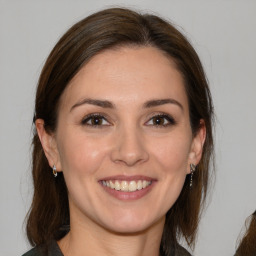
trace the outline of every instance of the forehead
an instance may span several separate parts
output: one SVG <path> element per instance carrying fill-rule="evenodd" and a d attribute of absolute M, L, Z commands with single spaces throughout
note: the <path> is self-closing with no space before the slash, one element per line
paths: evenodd
<path fill-rule="evenodd" d="M 68 105 L 85 97 L 105 99 L 119 103 L 129 103 L 133 102 L 138 104 L 153 98 L 165 98 L 170 97 L 175 98 L 183 103 L 186 108 L 187 102 L 187 98 L 184 86 L 184 82 L 182 76 L 176 67 L 176 64 L 161 51 L 153 47 L 123 47 L 121 48 L 106 50 L 96 55 L 81 69 L 71 81 L 63 93 L 61 101 Z"/>

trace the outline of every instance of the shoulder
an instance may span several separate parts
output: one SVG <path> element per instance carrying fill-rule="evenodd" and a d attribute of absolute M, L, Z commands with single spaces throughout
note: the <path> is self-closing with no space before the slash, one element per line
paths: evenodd
<path fill-rule="evenodd" d="M 63 255 L 56 241 L 51 241 L 46 244 L 38 246 L 37 246 L 26 253 L 21 256 L 63 256 Z"/>
<path fill-rule="evenodd" d="M 36 247 L 30 250 L 21 256 L 43 256 L 43 253 L 41 249 L 39 248 L 41 247 Z"/>
<path fill-rule="evenodd" d="M 163 251 L 163 248 L 160 248 L 161 255 L 164 256 L 192 256 L 186 249 L 177 243 L 172 245 L 167 248 L 166 247 L 167 251 Z"/>
<path fill-rule="evenodd" d="M 179 245 L 177 245 L 177 247 L 175 249 L 175 256 L 192 256 L 185 248 Z"/>

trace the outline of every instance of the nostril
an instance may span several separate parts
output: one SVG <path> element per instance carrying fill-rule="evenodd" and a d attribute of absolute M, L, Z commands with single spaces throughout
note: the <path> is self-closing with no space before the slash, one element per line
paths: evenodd
<path fill-rule="evenodd" d="M 145 146 L 146 144 L 144 140 L 143 142 L 143 136 L 137 132 L 139 131 L 133 126 L 126 125 L 124 129 L 121 130 L 123 131 L 119 131 L 118 136 L 116 136 L 113 142 L 113 146 L 111 154 L 112 161 L 116 163 L 123 164 L 129 166 L 133 166 L 133 165 L 147 161 L 149 157 L 149 155 Z"/>
<path fill-rule="evenodd" d="M 138 163 L 144 162 L 148 160 L 149 156 L 146 150 L 145 150 L 129 151 L 123 149 L 121 150 L 116 150 L 112 152 L 112 161 L 114 161 L 116 163 L 120 163 L 124 164 L 128 166 L 132 166 Z"/>

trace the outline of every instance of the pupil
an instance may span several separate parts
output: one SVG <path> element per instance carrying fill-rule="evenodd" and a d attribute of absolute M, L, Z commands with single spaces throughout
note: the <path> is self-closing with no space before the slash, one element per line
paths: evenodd
<path fill-rule="evenodd" d="M 95 116 L 92 120 L 93 125 L 100 125 L 102 120 L 100 118 L 96 117 Z"/>
<path fill-rule="evenodd" d="M 163 124 L 163 121 L 161 117 L 157 117 L 154 119 L 154 123 L 157 125 L 159 125 Z"/>

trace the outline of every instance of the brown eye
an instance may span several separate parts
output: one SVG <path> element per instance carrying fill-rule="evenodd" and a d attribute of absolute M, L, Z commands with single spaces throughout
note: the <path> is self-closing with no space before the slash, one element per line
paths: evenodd
<path fill-rule="evenodd" d="M 165 119 L 165 118 L 161 116 L 157 116 L 152 118 L 153 125 L 164 125 L 166 120 Z"/>
<path fill-rule="evenodd" d="M 103 118 L 99 117 L 92 117 L 91 120 L 91 125 L 102 125 L 103 121 Z"/>
<path fill-rule="evenodd" d="M 83 125 L 92 126 L 104 126 L 109 125 L 109 122 L 103 117 L 105 116 L 97 115 L 90 115 L 86 117 L 85 117 L 82 122 Z"/>
<path fill-rule="evenodd" d="M 176 123 L 174 119 L 170 116 L 165 114 L 161 115 L 163 114 L 159 115 L 157 115 L 152 117 L 146 124 L 146 125 L 160 127 L 165 127 L 170 125 L 174 125 Z"/>

